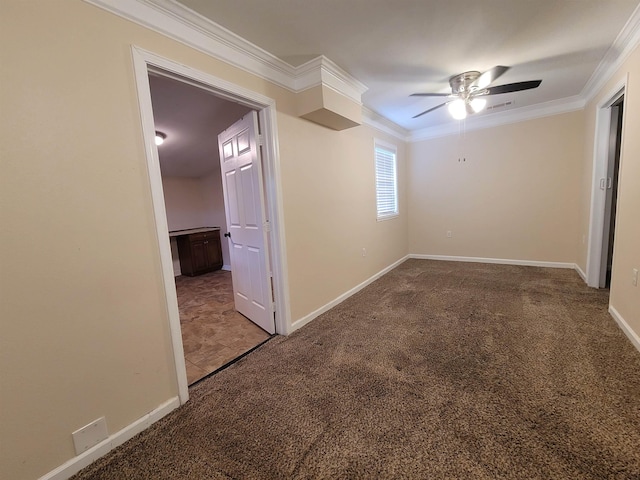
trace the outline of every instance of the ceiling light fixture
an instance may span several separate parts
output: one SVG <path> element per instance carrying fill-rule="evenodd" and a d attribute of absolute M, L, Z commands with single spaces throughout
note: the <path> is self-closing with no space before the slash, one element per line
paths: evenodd
<path fill-rule="evenodd" d="M 450 77 L 449 82 L 451 89 L 451 94 L 441 93 L 415 93 L 410 96 L 423 97 L 446 97 L 450 99 L 413 116 L 414 119 L 447 105 L 450 113 L 454 119 L 463 120 L 468 116 L 483 111 L 487 106 L 487 100 L 483 97 L 491 95 L 497 95 L 538 88 L 543 80 L 533 80 L 500 85 L 496 86 L 491 86 L 494 81 L 508 71 L 510 67 L 498 65 L 483 73 L 476 71 L 468 71 Z"/>
<path fill-rule="evenodd" d="M 471 99 L 469 103 L 475 114 L 481 111 L 486 107 L 487 101 L 485 98 L 480 98 L 476 97 L 476 98 Z"/>
<path fill-rule="evenodd" d="M 459 120 L 465 119 L 467 115 L 466 104 L 465 100 L 459 98 L 455 100 L 450 102 L 447 107 L 450 113 L 454 119 Z"/>
<path fill-rule="evenodd" d="M 162 133 L 163 132 L 156 131 L 155 134 L 155 143 L 157 146 L 162 145 L 167 137 L 166 134 Z"/>
<path fill-rule="evenodd" d="M 452 117 L 457 120 L 462 120 L 466 118 L 468 114 L 478 113 L 486 107 L 487 100 L 483 98 L 459 98 L 448 103 L 447 107 Z"/>

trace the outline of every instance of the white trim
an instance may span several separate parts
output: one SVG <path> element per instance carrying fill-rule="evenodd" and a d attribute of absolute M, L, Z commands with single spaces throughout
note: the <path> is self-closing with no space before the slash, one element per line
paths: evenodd
<path fill-rule="evenodd" d="M 405 256 L 395 262 L 372 276 L 366 280 L 318 309 L 292 323 L 291 331 L 294 331 L 302 327 L 322 314 L 333 308 L 348 298 L 361 290 L 393 269 L 408 259 L 410 256 Z"/>
<path fill-rule="evenodd" d="M 626 60 L 640 43 L 640 5 L 638 5 L 617 37 L 585 85 L 580 95 L 583 98 L 588 102 L 594 98 Z"/>
<path fill-rule="evenodd" d="M 209 19 L 173 0 L 83 0 L 89 3 L 157 32 L 293 92 L 299 92 L 320 84 L 325 84 L 359 103 L 367 87 L 353 76 L 322 55 L 302 65 L 295 67 Z M 467 130 L 487 128 L 578 110 L 594 97 L 640 42 L 640 5 L 633 13 L 597 67 L 579 95 L 549 102 L 515 109 L 509 111 L 477 116 L 469 119 L 466 125 Z M 459 130 L 456 122 L 415 131 L 402 140 L 412 142 L 455 134 Z M 388 129 L 376 127 L 395 136 L 404 134 L 393 127 Z M 373 122 L 382 123 L 369 116 L 365 110 L 365 122 L 373 126 Z"/>
<path fill-rule="evenodd" d="M 265 193 L 267 201 L 267 211 L 270 224 L 270 262 L 271 266 L 274 292 L 275 319 L 276 333 L 287 335 L 290 331 L 291 320 L 287 256 L 286 255 L 286 237 L 284 219 L 283 195 L 281 178 L 279 146 L 277 130 L 277 114 L 274 100 L 273 103 L 258 112 L 262 130 L 261 134 L 264 142 L 263 159 L 263 174 L 265 181 Z"/>
<path fill-rule="evenodd" d="M 638 351 L 640 351 L 640 337 L 630 326 L 624 319 L 618 311 L 610 304 L 608 311 L 631 342 Z"/>
<path fill-rule="evenodd" d="M 587 254 L 586 272 L 587 284 L 598 289 L 600 280 L 600 269 L 602 257 L 602 246 L 604 227 L 604 215 L 606 196 L 606 192 L 599 188 L 599 179 L 606 177 L 609 158 L 610 112 L 609 107 L 625 93 L 628 80 L 628 73 L 624 78 L 619 80 L 613 88 L 596 107 L 596 120 L 594 136 L 591 201 Z M 623 110 L 623 126 L 627 111 Z"/>
<path fill-rule="evenodd" d="M 586 274 L 577 263 L 576 265 L 575 263 L 574 268 L 576 271 L 580 276 L 585 283 L 587 283 L 587 278 Z"/>
<path fill-rule="evenodd" d="M 377 222 L 381 222 L 394 219 L 399 218 L 400 214 L 398 213 L 393 213 L 395 214 L 390 214 L 382 216 L 378 216 L 376 219 Z"/>
<path fill-rule="evenodd" d="M 394 137 L 404 142 L 408 141 L 410 131 L 405 129 L 370 109 L 364 106 L 362 108 L 362 123 Z"/>
<path fill-rule="evenodd" d="M 147 414 L 115 433 L 111 435 L 106 439 L 82 453 L 74 457 L 55 469 L 42 476 L 39 480 L 64 480 L 69 478 L 98 459 L 144 430 L 180 406 L 180 398 L 174 397 L 159 406 Z"/>
<path fill-rule="evenodd" d="M 292 79 L 295 69 L 275 56 L 219 25 L 178 3 L 170 0 L 84 0 L 87 2 L 121 17 L 166 36 L 213 57 L 224 61 L 247 72 L 255 74 L 291 91 L 294 89 Z"/>
<path fill-rule="evenodd" d="M 143 26 L 247 72 L 269 81 L 292 92 L 296 93 L 320 84 L 326 85 L 361 104 L 361 95 L 368 89 L 365 85 L 327 58 L 321 55 L 302 65 L 295 67 L 256 45 L 183 5 L 172 0 L 83 0 L 88 3 Z"/>
<path fill-rule="evenodd" d="M 374 184 L 376 195 L 376 221 L 384 221 L 399 217 L 400 213 L 400 205 L 398 187 L 399 182 L 398 167 L 398 145 L 374 137 L 373 153 L 374 167 Z M 378 157 L 377 150 L 386 150 L 386 151 L 393 154 L 394 182 L 395 189 L 394 193 L 395 205 L 395 211 L 385 213 L 381 215 L 378 208 Z"/>
<path fill-rule="evenodd" d="M 379 146 L 382 148 L 392 152 L 397 156 L 397 153 L 398 147 L 396 144 L 374 137 L 373 142 L 374 140 L 374 147 Z"/>
<path fill-rule="evenodd" d="M 295 68 L 294 91 L 299 92 L 320 85 L 328 86 L 340 93 L 347 96 L 361 105 L 361 95 L 368 90 L 368 87 L 353 77 L 324 55 L 321 55 Z"/>
<path fill-rule="evenodd" d="M 526 106 L 508 111 L 489 114 L 482 114 L 470 117 L 465 122 L 465 130 L 470 131 L 496 127 L 498 126 L 520 122 L 571 112 L 583 109 L 586 104 L 585 99 L 575 96 L 548 102 Z M 407 141 L 414 142 L 434 138 L 452 135 L 458 135 L 460 131 L 460 125 L 458 121 L 448 123 L 411 132 Z"/>
<path fill-rule="evenodd" d="M 413 254 L 409 254 L 408 257 L 415 259 L 423 259 L 443 261 L 469 262 L 476 263 L 502 264 L 526 266 L 544 267 L 549 268 L 555 268 L 576 269 L 576 263 L 559 262 L 539 261 L 528 260 L 508 259 L 476 257 L 453 256 L 437 255 Z"/>
<path fill-rule="evenodd" d="M 265 146 L 263 154 L 266 191 L 266 201 L 271 225 L 270 238 L 270 252 L 274 274 L 273 278 L 274 296 L 279 307 L 275 314 L 276 332 L 285 334 L 289 331 L 290 308 L 288 294 L 288 279 L 284 238 L 284 227 L 275 106 L 275 100 L 208 74 L 159 56 L 135 46 L 131 46 L 141 115 L 142 127 L 156 223 L 156 232 L 158 237 L 172 344 L 180 399 L 182 403 L 188 401 L 188 389 L 184 359 L 179 315 L 175 290 L 170 249 L 167 234 L 166 217 L 157 149 L 154 142 L 155 133 L 148 77 L 148 72 L 153 71 L 159 74 L 166 74 L 208 90 L 217 95 L 243 104 L 258 110 Z M 167 238 L 166 243 L 162 239 Z"/>
<path fill-rule="evenodd" d="M 132 49 L 142 55 L 147 64 L 160 70 L 163 75 L 200 88 L 204 88 L 211 87 L 216 95 L 230 101 L 238 101 L 237 97 L 243 97 L 242 104 L 256 109 L 268 107 L 275 108 L 275 100 L 233 83 L 187 66 L 173 61 L 166 58 L 133 45 Z"/>
<path fill-rule="evenodd" d="M 174 0 L 84 0 L 84 1 L 171 38 L 204 53 L 296 93 L 320 84 L 325 84 L 359 103 L 367 87 L 353 76 L 322 55 L 302 65 L 295 67 L 263 49 Z M 466 130 L 473 130 L 498 126 L 582 109 L 598 92 L 640 43 L 640 5 L 635 10 L 595 70 L 579 95 L 491 114 L 478 115 L 467 120 Z M 450 123 L 415 131 L 403 137 L 403 141 L 412 142 L 456 134 L 459 128 L 458 123 Z M 398 131 L 396 127 L 379 127 L 391 121 L 380 122 L 363 111 L 366 123 L 401 139 L 404 129 Z"/>
<path fill-rule="evenodd" d="M 179 396 L 182 404 L 186 403 L 189 397 L 184 354 L 182 339 L 173 265 L 167 220 L 160 167 L 157 148 L 155 144 L 155 130 L 147 66 L 149 59 L 145 52 L 133 46 L 132 57 L 144 142 L 144 148 L 150 186 L 156 231 L 162 271 L 162 279 L 165 295 L 165 305 L 169 321 L 171 342 L 175 365 Z"/>
<path fill-rule="evenodd" d="M 221 270 L 226 271 L 231 271 L 231 266 L 229 265 L 223 265 L 221 268 Z"/>

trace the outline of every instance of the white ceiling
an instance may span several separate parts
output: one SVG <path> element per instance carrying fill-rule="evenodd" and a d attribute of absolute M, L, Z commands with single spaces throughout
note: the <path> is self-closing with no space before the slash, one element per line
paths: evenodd
<path fill-rule="evenodd" d="M 219 98 L 207 91 L 166 77 L 153 75 L 149 77 L 155 126 L 156 130 L 168 135 L 165 141 L 158 149 L 162 176 L 193 177 L 200 177 L 208 175 L 219 168 L 219 159 L 217 135 L 245 115 L 250 109 L 242 105 Z"/>
<path fill-rule="evenodd" d="M 449 92 L 448 77 L 469 70 L 484 71 L 496 65 L 506 65 L 512 68 L 494 84 L 542 79 L 542 85 L 535 90 L 492 96 L 489 105 L 512 101 L 512 105 L 492 112 L 571 98 L 581 94 L 586 84 L 640 2 L 636 0 L 299 0 L 182 0 L 178 2 L 228 29 L 294 66 L 322 54 L 369 87 L 362 99 L 364 105 L 408 130 L 416 130 L 452 122 L 444 108 L 414 120 L 412 116 L 440 103 L 441 99 L 408 97 L 413 92 Z"/>

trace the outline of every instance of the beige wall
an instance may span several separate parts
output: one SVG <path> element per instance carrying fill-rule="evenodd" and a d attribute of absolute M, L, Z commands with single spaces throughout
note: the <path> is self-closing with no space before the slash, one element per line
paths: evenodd
<path fill-rule="evenodd" d="M 177 177 L 163 177 L 162 181 L 166 212 L 169 231 L 180 230 L 214 225 L 208 223 L 210 215 L 209 213 L 210 207 L 205 203 L 203 187 L 201 179 L 197 178 Z"/>
<path fill-rule="evenodd" d="M 581 138 L 583 123 L 581 111 L 486 129 L 470 131 L 465 134 L 432 139 L 414 143 L 410 145 L 408 180 L 409 212 L 409 252 L 415 254 L 423 254 L 574 263 L 577 255 L 580 180 L 583 145 Z M 446 231 L 452 231 L 452 238 L 447 238 Z"/>
<path fill-rule="evenodd" d="M 611 79 L 585 108 L 586 120 L 584 128 L 585 150 L 583 161 L 585 175 L 582 180 L 582 198 L 581 231 L 587 234 L 589 227 L 589 220 L 592 186 L 593 152 L 596 112 L 599 105 L 608 100 L 607 96 L 611 95 L 617 83 L 627 77 L 623 134 L 619 175 L 619 184 L 614 246 L 614 259 L 612 273 L 610 303 L 633 330 L 640 337 L 640 287 L 631 285 L 632 268 L 640 268 L 640 137 L 637 133 L 640 129 L 640 49 L 636 49 Z M 581 248 L 579 261 L 582 266 L 586 267 L 587 249 Z"/>
<path fill-rule="evenodd" d="M 593 177 L 595 119 L 596 117 L 596 108 L 590 107 L 584 108 L 583 145 L 583 151 L 581 175 L 580 200 L 579 233 L 582 241 L 579 244 L 576 262 L 583 272 L 587 273 L 588 242 L 590 226 L 591 196 Z"/>
<path fill-rule="evenodd" d="M 299 266 L 289 270 L 292 319 L 297 319 L 323 306 L 343 293 L 406 255 L 407 209 L 404 190 L 406 148 L 403 143 L 362 125 L 339 133 L 306 121 L 301 121 L 289 116 L 280 116 L 279 121 L 282 158 L 287 162 L 282 170 L 286 196 L 296 201 L 287 203 L 286 216 L 286 234 L 289 266 Z M 394 219 L 380 222 L 376 220 L 374 156 L 374 137 L 385 140 L 398 146 L 399 206 L 401 215 Z M 297 143 L 295 138 L 306 138 L 304 146 Z M 368 251 L 366 258 L 361 255 L 363 247 Z"/>
<path fill-rule="evenodd" d="M 295 117 L 295 96 L 269 83 L 78 0 L 61 2 L 4 1 L 1 27 L 2 71 L 0 138 L 2 169 L 0 192 L 3 224 L 0 258 L 2 269 L 2 329 L 0 351 L 0 478 L 35 479 L 74 457 L 71 432 L 104 414 L 111 434 L 123 428 L 178 394 L 165 307 L 161 271 L 130 49 L 132 44 L 276 99 L 292 319 L 296 321 L 406 254 L 406 214 L 394 221 L 376 223 L 373 190 L 373 132 L 365 126 L 337 133 Z M 367 258 L 359 256 L 362 246 L 370 249 Z"/>
<path fill-rule="evenodd" d="M 74 457 L 71 432 L 104 414 L 110 433 L 119 431 L 177 394 L 161 271 L 130 50 L 132 44 L 252 90 L 276 100 L 292 321 L 303 318 L 410 252 L 417 253 L 578 262 L 579 239 L 584 227 L 584 168 L 590 163 L 582 139 L 586 123 L 581 112 L 468 133 L 464 145 L 456 136 L 420 142 L 410 148 L 366 126 L 336 132 L 296 117 L 294 94 L 78 0 L 62 2 L 4 1 L 0 30 L 2 76 L 0 134 L 2 240 L 0 244 L 2 310 L 0 344 L 0 478 L 34 479 Z M 630 267 L 638 265 L 639 139 L 631 134 L 640 126 L 637 52 L 625 67 L 630 73 L 612 295 L 612 303 L 638 332 L 639 296 L 629 285 Z M 373 158 L 373 137 L 399 145 L 400 218 L 376 222 Z M 456 162 L 461 151 L 468 162 Z"/>
<path fill-rule="evenodd" d="M 204 202 L 207 207 L 206 214 L 204 221 L 207 226 L 216 226 L 221 228 L 221 241 L 224 265 L 230 266 L 229 244 L 227 239 L 222 236 L 227 230 L 224 203 L 224 198 L 221 174 L 220 170 L 216 169 L 213 173 L 200 179 Z"/>
<path fill-rule="evenodd" d="M 219 169 L 206 176 L 198 178 L 178 177 L 163 177 L 162 179 L 167 219 L 169 231 L 210 226 L 220 227 L 221 234 L 227 231 L 221 177 Z M 230 265 L 228 242 L 222 237 L 222 245 L 223 261 L 224 265 Z"/>

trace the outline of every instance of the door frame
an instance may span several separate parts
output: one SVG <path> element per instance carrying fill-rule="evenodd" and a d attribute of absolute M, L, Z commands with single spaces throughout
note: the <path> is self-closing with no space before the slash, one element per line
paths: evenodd
<path fill-rule="evenodd" d="M 600 179 L 606 177 L 609 158 L 609 140 L 611 121 L 611 114 L 610 107 L 625 94 L 628 82 L 628 75 L 617 82 L 605 99 L 596 106 L 596 118 L 594 140 L 594 151 L 590 216 L 586 271 L 587 283 L 589 287 L 599 288 L 605 220 L 606 190 L 600 190 Z M 622 142 L 620 156 L 623 154 L 624 143 Z M 626 114 L 626 109 L 623 113 L 623 127 Z"/>
<path fill-rule="evenodd" d="M 132 56 L 144 145 L 159 252 L 168 318 L 168 323 L 175 366 L 180 401 L 183 405 L 189 398 L 179 313 L 172 261 L 158 152 L 155 142 L 155 128 L 148 74 L 155 73 L 210 91 L 219 97 L 245 105 L 257 111 L 260 123 L 263 148 L 263 179 L 265 187 L 265 208 L 269 221 L 269 255 L 271 268 L 274 299 L 276 333 L 287 335 L 290 331 L 290 310 L 284 222 L 275 100 L 230 82 L 160 56 L 132 44 Z"/>

